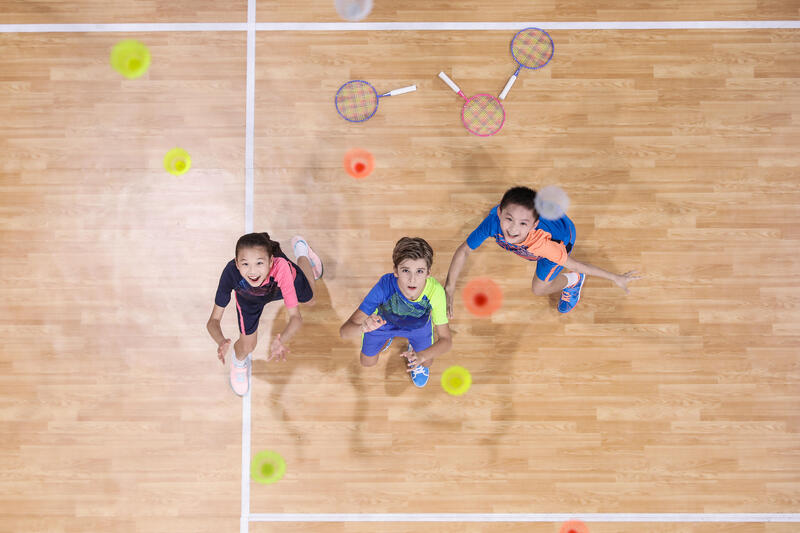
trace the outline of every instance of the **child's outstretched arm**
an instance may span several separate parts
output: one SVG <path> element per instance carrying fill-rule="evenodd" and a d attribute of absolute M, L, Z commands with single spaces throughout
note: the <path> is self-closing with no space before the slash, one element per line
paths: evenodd
<path fill-rule="evenodd" d="M 274 359 L 278 361 L 286 361 L 289 350 L 285 345 L 296 333 L 302 327 L 303 320 L 298 307 L 297 306 L 286 309 L 289 316 L 289 320 L 282 332 L 278 334 L 271 344 L 267 361 Z"/>
<path fill-rule="evenodd" d="M 631 271 L 618 275 L 605 270 L 590 264 L 580 262 L 568 257 L 564 265 L 565 268 L 590 276 L 598 276 L 610 280 L 623 289 L 628 295 L 630 292 L 627 286 L 631 281 L 642 278 L 637 271 Z"/>
<path fill-rule="evenodd" d="M 225 337 L 221 328 L 221 319 L 224 312 L 224 308 L 216 305 L 214 305 L 211 315 L 207 323 L 207 329 L 211 336 L 218 346 L 218 357 L 223 364 L 225 363 L 225 356 L 231 345 L 231 339 Z"/>
<path fill-rule="evenodd" d="M 373 331 L 385 324 L 385 320 L 378 315 L 373 315 L 369 316 L 358 308 L 345 323 L 340 328 L 340 338 L 349 338 L 358 337 L 362 334 L 368 332 Z"/>
<path fill-rule="evenodd" d="M 447 305 L 447 313 L 448 319 L 453 319 L 453 296 L 455 292 L 458 279 L 469 254 L 472 251 L 465 240 L 456 250 L 452 258 L 445 284 L 445 288 Z"/>

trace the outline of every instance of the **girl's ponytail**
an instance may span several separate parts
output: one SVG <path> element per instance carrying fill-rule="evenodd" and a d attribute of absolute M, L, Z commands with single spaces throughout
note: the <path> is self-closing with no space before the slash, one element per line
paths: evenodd
<path fill-rule="evenodd" d="M 263 235 L 265 239 L 268 253 L 272 256 L 276 256 L 283 255 L 279 242 L 271 240 L 269 235 L 266 231 L 259 234 Z"/>

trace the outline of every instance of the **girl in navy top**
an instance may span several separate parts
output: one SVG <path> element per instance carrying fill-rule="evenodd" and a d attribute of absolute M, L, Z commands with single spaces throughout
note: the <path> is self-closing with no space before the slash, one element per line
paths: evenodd
<path fill-rule="evenodd" d="M 256 346 L 258 323 L 264 307 L 269 302 L 282 299 L 289 315 L 289 320 L 285 328 L 272 342 L 267 360 L 285 361 L 289 350 L 284 346 L 303 325 L 298 303 L 312 304 L 314 299 L 314 284 L 322 275 L 322 263 L 302 237 L 297 236 L 291 239 L 297 263 L 292 262 L 283 253 L 278 242 L 271 240 L 268 233 L 250 233 L 241 237 L 236 244 L 235 258 L 226 264 L 221 275 L 211 316 L 207 324 L 207 329 L 218 346 L 217 356 L 224 365 L 226 354 L 231 345 L 231 339 L 225 337 L 221 329 L 221 319 L 233 293 L 240 337 L 233 345 L 235 356 L 232 362 L 230 374 L 231 386 L 238 395 L 245 395 L 249 391 L 250 355 Z"/>

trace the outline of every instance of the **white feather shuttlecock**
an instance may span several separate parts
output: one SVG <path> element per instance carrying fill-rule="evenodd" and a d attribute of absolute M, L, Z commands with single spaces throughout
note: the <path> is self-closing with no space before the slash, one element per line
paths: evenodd
<path fill-rule="evenodd" d="M 351 21 L 360 21 L 368 16 L 373 6 L 373 0 L 335 0 L 335 8 L 338 13 L 343 19 Z"/>
<path fill-rule="evenodd" d="M 569 206 L 570 202 L 569 198 L 565 191 L 557 186 L 551 185 L 541 188 L 537 193 L 535 199 L 535 207 L 541 218 L 549 220 L 556 220 L 564 216 Z"/>

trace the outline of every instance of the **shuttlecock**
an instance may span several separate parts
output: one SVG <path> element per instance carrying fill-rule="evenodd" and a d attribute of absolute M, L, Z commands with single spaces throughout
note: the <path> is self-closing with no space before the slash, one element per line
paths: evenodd
<path fill-rule="evenodd" d="M 564 216 L 570 203 L 569 198 L 564 190 L 559 187 L 553 185 L 544 187 L 537 192 L 535 199 L 535 207 L 541 218 L 549 220 L 556 220 Z"/>
<path fill-rule="evenodd" d="M 335 8 L 339 15 L 343 18 L 350 21 L 358 21 L 367 17 L 371 11 L 373 4 L 373 0 L 335 0 Z"/>

